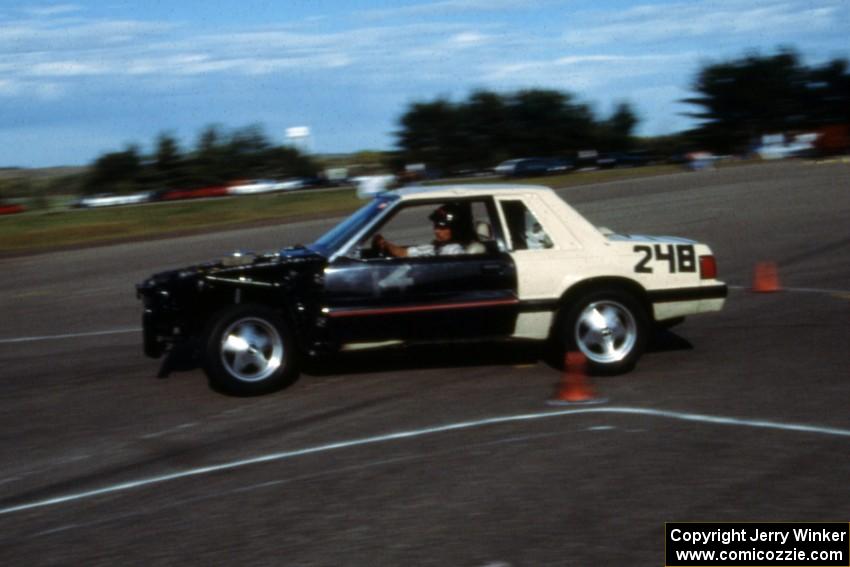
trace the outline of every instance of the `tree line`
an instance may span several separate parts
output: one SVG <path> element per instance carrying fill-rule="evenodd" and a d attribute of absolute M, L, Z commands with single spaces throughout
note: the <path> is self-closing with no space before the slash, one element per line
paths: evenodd
<path fill-rule="evenodd" d="M 135 145 L 130 145 L 123 150 L 105 154 L 96 159 L 82 185 L 85 193 L 109 192 L 126 193 L 148 190 L 189 188 L 219 185 L 239 179 L 301 177 L 313 177 L 320 169 L 314 160 L 291 147 L 273 145 L 260 126 L 254 125 L 227 131 L 220 126 L 210 125 L 201 131 L 193 148 L 188 150 L 181 149 L 175 137 L 167 133 L 161 133 L 156 139 L 153 152 L 146 155 Z"/>
<path fill-rule="evenodd" d="M 546 157 L 565 156 L 583 150 L 628 150 L 633 144 L 633 130 L 639 120 L 628 102 L 620 103 L 609 118 L 599 120 L 588 105 L 580 102 L 570 93 L 545 89 L 532 89 L 503 94 L 482 90 L 474 92 L 464 101 L 452 102 L 444 98 L 412 104 L 399 120 L 400 128 L 396 133 L 398 152 L 395 160 L 400 163 L 423 163 L 442 172 L 487 168 L 509 158 L 535 156 Z"/>
<path fill-rule="evenodd" d="M 607 117 L 598 118 L 590 106 L 571 93 L 548 89 L 528 89 L 504 94 L 480 89 L 457 103 L 446 98 L 410 103 L 398 119 L 395 151 L 378 153 L 384 167 L 398 173 L 408 164 L 422 163 L 441 173 L 490 168 L 504 160 L 519 157 L 569 157 L 582 150 L 623 151 L 638 148 L 663 156 L 697 149 L 725 153 L 743 153 L 757 144 L 764 134 L 809 132 L 825 126 L 850 124 L 850 74 L 847 60 L 835 59 L 819 65 L 805 65 L 795 51 L 786 48 L 771 55 L 752 55 L 702 66 L 690 87 L 694 95 L 681 101 L 697 108 L 686 114 L 698 120 L 698 126 L 689 131 L 648 139 L 633 135 L 639 119 L 629 102 L 620 102 Z M 257 124 L 231 130 L 212 124 L 199 133 L 192 147 L 183 148 L 173 134 L 160 133 L 148 154 L 135 145 L 97 157 L 86 174 L 58 181 L 56 191 L 73 187 L 84 193 L 114 192 L 121 193 L 168 188 L 200 187 L 221 184 L 238 179 L 302 177 L 315 176 L 321 169 L 320 158 L 305 155 L 294 148 L 273 144 Z M 13 183 L 4 180 L 2 194 L 27 193 Z"/>
<path fill-rule="evenodd" d="M 568 157 L 582 150 L 627 151 L 636 147 L 662 156 L 697 149 L 725 153 L 746 153 L 766 134 L 799 133 L 837 124 L 850 124 L 850 76 L 847 60 L 835 59 L 821 65 L 805 66 L 796 52 L 785 49 L 773 55 L 750 55 L 737 59 L 703 66 L 691 86 L 694 96 L 681 101 L 702 108 L 685 114 L 698 119 L 699 125 L 692 130 L 662 137 L 638 139 L 632 135 L 639 118 L 628 103 L 621 103 L 608 119 L 597 119 L 591 109 L 569 93 L 549 90 L 527 90 L 506 94 L 483 91 L 474 92 L 466 100 L 455 103 L 443 98 L 412 104 L 399 119 L 397 163 L 423 162 L 441 171 L 486 168 L 508 158 L 537 156 L 546 157 Z"/>
<path fill-rule="evenodd" d="M 850 124 L 850 76 L 847 59 L 834 59 L 821 65 L 806 66 L 794 50 L 784 49 L 773 55 L 762 56 L 754 54 L 742 58 L 704 66 L 691 86 L 696 95 L 682 101 L 703 108 L 688 114 L 701 122 L 695 130 L 687 133 L 692 140 L 720 152 L 743 152 L 765 135 L 816 130 L 825 126 Z"/>
<path fill-rule="evenodd" d="M 446 98 L 411 103 L 399 118 L 395 151 L 382 154 L 385 167 L 399 173 L 407 164 L 425 164 L 428 168 L 444 174 L 490 168 L 502 161 L 518 157 L 570 157 L 583 150 L 626 151 L 639 148 L 661 156 L 697 149 L 726 153 L 744 153 L 767 134 L 800 132 L 834 124 L 850 124 L 850 77 L 847 60 L 836 59 L 820 65 L 806 66 L 794 50 L 784 49 L 772 55 L 753 55 L 703 66 L 690 86 L 695 95 L 681 101 L 700 109 L 686 114 L 697 119 L 700 125 L 689 131 L 656 138 L 635 138 L 634 131 L 639 119 L 629 102 L 620 102 L 607 117 L 600 118 L 572 93 L 548 89 L 528 89 L 504 94 L 480 89 L 457 103 Z M 247 178 L 313 176 L 322 168 L 316 160 L 290 147 L 273 145 L 258 125 L 227 131 L 219 126 L 208 126 L 200 133 L 193 148 L 184 151 L 172 135 L 159 134 L 152 153 L 146 156 L 135 146 L 101 156 L 94 163 L 82 186 L 88 192 L 126 192 L 144 189 L 198 187 Z"/>

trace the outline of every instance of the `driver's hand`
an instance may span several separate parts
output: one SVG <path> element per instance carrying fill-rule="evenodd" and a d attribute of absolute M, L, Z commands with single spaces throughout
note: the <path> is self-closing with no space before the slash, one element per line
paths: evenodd
<path fill-rule="evenodd" d="M 381 251 L 385 251 L 386 245 L 386 241 L 384 237 L 380 234 L 376 234 L 372 240 L 372 248 Z"/>

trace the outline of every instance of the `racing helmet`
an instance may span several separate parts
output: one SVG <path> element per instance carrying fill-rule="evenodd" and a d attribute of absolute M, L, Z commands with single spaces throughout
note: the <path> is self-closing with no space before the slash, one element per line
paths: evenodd
<path fill-rule="evenodd" d="M 460 211 L 455 205 L 447 204 L 439 207 L 431 213 L 428 218 L 433 223 L 435 227 L 446 227 L 454 229 L 460 219 Z"/>

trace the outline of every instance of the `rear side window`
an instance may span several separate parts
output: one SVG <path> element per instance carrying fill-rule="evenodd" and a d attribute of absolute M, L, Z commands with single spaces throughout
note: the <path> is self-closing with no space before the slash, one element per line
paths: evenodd
<path fill-rule="evenodd" d="M 512 244 L 513 250 L 527 250 L 552 248 L 553 244 L 550 238 L 534 215 L 521 200 L 505 200 L 500 203 Z"/>

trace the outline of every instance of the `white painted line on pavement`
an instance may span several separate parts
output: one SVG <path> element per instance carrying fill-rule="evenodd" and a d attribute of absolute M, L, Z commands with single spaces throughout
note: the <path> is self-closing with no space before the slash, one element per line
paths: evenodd
<path fill-rule="evenodd" d="M 197 426 L 199 424 L 196 422 L 192 422 L 190 423 L 185 423 L 168 429 L 153 433 L 141 436 L 142 439 L 152 439 L 164 436 L 165 435 L 179 431 Z"/>
<path fill-rule="evenodd" d="M 116 334 L 137 333 L 143 330 L 139 327 L 137 328 L 130 328 L 88 332 L 53 335 L 0 339 L 0 344 L 6 344 L 41 341 L 65 339 Z"/>
<path fill-rule="evenodd" d="M 497 417 L 388 434 L 327 444 L 303 449 L 269 454 L 252 458 L 198 468 L 116 484 L 97 489 L 21 504 L 0 509 L 0 515 L 66 503 L 139 488 L 176 480 L 226 471 L 253 465 L 285 460 L 308 455 L 441 433 L 508 423 L 530 421 L 548 418 L 586 414 L 615 414 L 638 415 L 720 425 L 757 428 L 832 436 L 850 437 L 850 429 L 784 423 L 762 420 L 744 419 L 632 407 L 596 407 Z"/>

